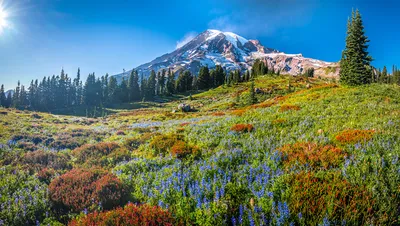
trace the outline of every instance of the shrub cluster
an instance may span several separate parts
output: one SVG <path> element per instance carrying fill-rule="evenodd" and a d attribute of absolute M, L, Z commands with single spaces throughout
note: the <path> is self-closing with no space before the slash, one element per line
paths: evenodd
<path fill-rule="evenodd" d="M 161 154 L 165 154 L 169 152 L 172 147 L 177 141 L 182 140 L 182 137 L 176 134 L 162 134 L 164 135 L 159 135 L 154 137 L 151 142 L 150 141 L 149 147 L 154 150 L 156 155 Z"/>
<path fill-rule="evenodd" d="M 327 169 L 339 166 L 342 161 L 346 155 L 344 151 L 339 148 L 335 147 L 331 145 L 320 145 L 313 143 L 297 143 L 285 145 L 279 149 L 283 156 L 283 163 L 286 168 L 290 168 L 298 164 L 302 165 L 302 166 L 306 165 L 314 169 Z"/>
<path fill-rule="evenodd" d="M 179 140 L 175 142 L 170 151 L 172 155 L 178 158 L 184 158 L 188 156 L 189 155 L 197 155 L 199 150 L 197 150 L 199 149 L 195 146 L 190 145 L 183 141 Z"/>
<path fill-rule="evenodd" d="M 341 132 L 336 136 L 336 140 L 343 144 L 354 144 L 360 142 L 364 142 L 369 140 L 372 139 L 372 138 L 375 133 L 375 131 L 373 130 L 363 130 L 349 129 Z"/>
<path fill-rule="evenodd" d="M 70 210 L 73 212 L 78 212 L 82 211 L 86 208 L 92 210 L 100 208 L 108 210 L 120 205 L 126 201 L 126 190 L 120 180 L 115 176 L 105 171 L 98 169 L 74 169 L 53 180 L 49 186 L 50 197 L 53 202 L 56 209 L 60 211 L 66 211 Z"/>
<path fill-rule="evenodd" d="M 340 225 L 345 221 L 349 225 L 356 225 L 360 222 L 371 222 L 374 215 L 374 210 L 373 208 L 375 201 L 370 193 L 365 186 L 354 185 L 342 178 L 340 172 L 329 172 L 316 174 L 312 172 L 305 172 L 303 171 L 290 177 L 287 182 L 291 187 L 289 203 L 290 211 L 294 214 L 302 215 L 300 221 L 309 225 L 318 225 L 325 217 L 329 218 L 331 222 L 335 222 Z"/>
<path fill-rule="evenodd" d="M 80 164 L 85 164 L 90 166 L 97 165 L 106 166 L 110 164 L 113 165 L 130 157 L 128 150 L 122 147 L 116 143 L 110 142 L 102 142 L 95 144 L 86 144 L 74 150 L 73 150 L 72 154 L 76 157 L 76 161 Z"/>
<path fill-rule="evenodd" d="M 282 106 L 281 104 L 279 111 L 282 112 L 290 111 L 294 110 L 292 111 L 297 111 L 301 109 L 299 106 L 288 104 L 283 104 Z"/>
<path fill-rule="evenodd" d="M 120 207 L 114 210 L 103 212 L 96 212 L 86 215 L 82 215 L 68 224 L 70 226 L 85 226 L 89 225 L 104 226 L 114 225 L 115 226 L 124 226 L 128 225 L 133 226 L 140 226 L 144 225 L 149 226 L 155 226 L 162 225 L 167 226 L 178 225 L 177 223 L 169 212 L 157 206 L 143 205 L 138 206 L 133 204 L 128 204 L 123 208 Z"/>
<path fill-rule="evenodd" d="M 231 127 L 231 131 L 240 132 L 252 132 L 254 129 L 253 125 L 249 124 L 237 124 Z"/>

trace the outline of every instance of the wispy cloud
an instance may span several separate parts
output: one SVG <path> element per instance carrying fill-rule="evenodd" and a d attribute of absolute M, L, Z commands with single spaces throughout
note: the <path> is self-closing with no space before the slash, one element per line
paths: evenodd
<path fill-rule="evenodd" d="M 186 34 L 185 34 L 183 38 L 178 41 L 177 41 L 176 45 L 176 49 L 180 48 L 189 42 L 198 35 L 197 34 L 196 32 L 190 32 Z"/>
<path fill-rule="evenodd" d="M 225 31 L 230 31 L 249 36 L 260 36 L 258 35 L 266 36 L 275 35 L 281 28 L 292 27 L 302 25 L 311 19 L 309 12 L 315 7 L 315 1 L 311 0 L 307 2 L 303 1 L 283 0 L 249 0 L 245 3 L 239 0 L 231 0 L 230 3 L 242 6 L 240 7 L 236 7 L 230 12 L 217 15 L 208 24 L 209 28 L 213 28 Z"/>

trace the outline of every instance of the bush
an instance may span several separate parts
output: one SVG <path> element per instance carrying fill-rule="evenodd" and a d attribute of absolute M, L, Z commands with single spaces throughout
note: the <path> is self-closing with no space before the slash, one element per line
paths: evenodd
<path fill-rule="evenodd" d="M 46 184 L 50 184 L 51 180 L 55 177 L 56 173 L 53 169 L 45 168 L 44 168 L 38 172 L 37 176 L 40 181 L 46 183 Z"/>
<path fill-rule="evenodd" d="M 141 225 L 152 226 L 163 225 L 168 226 L 177 225 L 177 223 L 169 212 L 160 208 L 161 207 L 146 205 L 142 205 L 138 206 L 133 204 L 128 204 L 123 208 L 118 208 L 114 210 L 110 211 L 102 212 L 96 212 L 86 215 L 82 215 L 68 224 L 70 226 L 86 226 L 88 225 L 105 226 L 113 225 L 118 226 L 123 226 L 127 225 L 136 226 L 143 226 Z"/>
<path fill-rule="evenodd" d="M 299 106 L 288 104 L 283 104 L 285 105 L 281 105 L 279 111 L 282 112 L 290 111 L 294 110 L 295 111 L 299 111 L 301 108 Z"/>
<path fill-rule="evenodd" d="M 101 142 L 102 143 L 92 144 L 86 144 L 74 150 L 73 150 L 72 154 L 77 158 L 77 162 L 81 164 L 86 163 L 84 162 L 90 163 L 95 165 L 99 164 L 100 161 L 99 161 L 101 157 L 107 156 L 112 153 L 121 148 L 117 143 L 113 143 Z"/>
<path fill-rule="evenodd" d="M 28 164 L 32 167 L 39 171 L 40 170 L 47 167 L 52 168 L 56 170 L 66 169 L 70 169 L 71 167 L 69 163 L 69 157 L 70 156 L 59 153 L 52 152 L 48 151 L 38 150 L 39 151 L 30 152 L 26 153 L 23 158 L 23 163 Z"/>
<path fill-rule="evenodd" d="M 353 185 L 343 179 L 340 173 L 335 172 L 331 172 L 316 174 L 312 172 L 301 172 L 290 177 L 287 182 L 291 186 L 289 204 L 291 213 L 296 214 L 302 213 L 302 222 L 311 225 L 318 225 L 326 216 L 332 222 L 336 222 L 341 223 L 344 219 L 348 225 L 357 225 L 362 222 L 371 222 L 374 211 L 373 207 L 375 202 L 370 192 L 363 186 Z"/>
<path fill-rule="evenodd" d="M 155 136 L 152 140 L 149 145 L 150 148 L 154 150 L 156 155 L 161 154 L 165 154 L 169 152 L 172 147 L 177 141 L 182 139 L 179 135 L 173 134 L 169 134 L 165 135 L 161 135 Z"/>
<path fill-rule="evenodd" d="M 53 180 L 49 186 L 50 197 L 54 204 L 54 206 L 58 211 L 65 212 L 71 211 L 76 213 L 82 211 L 86 208 L 90 210 L 99 209 L 111 209 L 126 202 L 126 190 L 120 180 L 116 176 L 99 169 L 74 169 Z"/>
<path fill-rule="evenodd" d="M 357 130 L 349 129 L 341 132 L 336 136 L 336 140 L 343 144 L 354 144 L 360 142 L 364 142 L 369 140 L 372 139 L 372 138 L 375 133 L 375 131 L 373 130 Z"/>
<path fill-rule="evenodd" d="M 320 169 L 318 168 L 327 169 L 339 166 L 343 160 L 346 155 L 346 153 L 340 149 L 331 145 L 326 145 L 324 146 L 313 143 L 297 143 L 293 144 L 289 144 L 284 146 L 279 149 L 283 156 L 283 162 L 286 168 L 288 169 L 298 164 L 303 166 L 307 165 L 313 169 Z"/>
<path fill-rule="evenodd" d="M 238 116 L 242 116 L 246 111 L 247 110 L 239 109 L 237 110 L 235 110 L 230 113 L 233 115 Z"/>
<path fill-rule="evenodd" d="M 233 126 L 232 126 L 230 130 L 232 131 L 239 132 L 252 132 L 254 129 L 253 125 L 249 124 L 237 124 Z"/>
<path fill-rule="evenodd" d="M 144 133 L 137 137 L 130 137 L 125 139 L 124 142 L 124 146 L 130 149 L 130 150 L 134 150 L 138 148 L 141 144 L 143 144 L 158 134 L 154 133 Z"/>
<path fill-rule="evenodd" d="M 194 146 L 188 144 L 183 141 L 178 140 L 175 143 L 172 147 L 170 153 L 177 158 L 184 158 L 188 156 L 189 155 L 194 154 L 194 155 L 198 154 L 198 148 Z"/>

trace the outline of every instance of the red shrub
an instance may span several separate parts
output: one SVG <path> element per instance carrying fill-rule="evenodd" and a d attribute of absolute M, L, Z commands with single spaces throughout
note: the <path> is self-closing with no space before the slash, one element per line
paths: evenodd
<path fill-rule="evenodd" d="M 180 126 L 183 127 L 190 124 L 189 122 L 184 122 L 186 123 L 181 123 Z"/>
<path fill-rule="evenodd" d="M 250 132 L 254 130 L 254 129 L 253 125 L 249 124 L 237 124 L 231 127 L 231 131 L 240 132 Z"/>
<path fill-rule="evenodd" d="M 247 111 L 243 109 L 237 109 L 239 110 L 235 110 L 230 113 L 233 115 L 237 116 L 241 116 Z"/>
<path fill-rule="evenodd" d="M 155 154 L 160 154 L 160 153 L 164 154 L 167 153 L 178 140 L 182 140 L 182 137 L 176 134 L 165 134 L 167 135 L 162 134 L 164 135 L 159 135 L 154 137 L 151 142 L 150 141 L 149 147 L 155 150 Z"/>
<path fill-rule="evenodd" d="M 172 146 L 171 150 L 171 154 L 176 157 L 179 158 L 184 158 L 191 154 L 197 154 L 198 152 L 198 148 L 194 146 L 188 144 L 183 141 L 178 140 L 178 141 L 174 142 L 176 143 Z"/>
<path fill-rule="evenodd" d="M 38 172 L 37 176 L 40 181 L 45 183 L 48 184 L 49 184 L 54 176 L 55 176 L 56 172 L 52 169 L 45 168 L 43 169 L 42 170 Z"/>
<path fill-rule="evenodd" d="M 103 209 L 111 209 L 123 203 L 126 193 L 122 183 L 116 176 L 99 169 L 74 169 L 53 180 L 49 186 L 50 197 L 54 204 L 56 209 L 63 210 L 70 210 L 73 212 L 79 212 L 87 208 L 90 210 L 93 209 L 101 202 Z"/>
<path fill-rule="evenodd" d="M 376 131 L 372 130 L 357 130 L 349 129 L 339 133 L 336 137 L 336 140 L 344 144 L 354 144 L 360 142 L 371 140 Z"/>
<path fill-rule="evenodd" d="M 223 112 L 215 112 L 211 114 L 214 116 L 223 116 L 226 114 Z"/>
<path fill-rule="evenodd" d="M 123 208 L 120 207 L 114 210 L 98 213 L 100 212 L 95 212 L 78 218 L 68 223 L 69 226 L 86 226 L 90 225 L 95 226 L 107 226 L 111 225 L 118 226 L 124 226 L 128 225 L 133 226 L 143 226 L 141 225 L 152 226 L 164 225 L 166 226 L 179 225 L 168 211 L 156 206 L 144 205 L 139 206 L 132 204 L 128 204 Z"/>
<path fill-rule="evenodd" d="M 328 218 L 333 221 L 336 220 L 346 220 L 349 225 L 355 225 L 361 222 L 367 222 L 373 218 L 374 210 L 373 208 L 375 201 L 371 194 L 365 186 L 360 186 L 351 184 L 342 178 L 340 172 L 330 172 L 323 174 L 317 174 L 305 171 L 291 176 L 287 181 L 291 188 L 289 201 L 290 211 L 293 213 L 302 213 L 305 222 L 312 225 L 322 221 L 324 217 L 328 214 Z"/>
<path fill-rule="evenodd" d="M 284 158 L 283 162 L 286 168 L 289 168 L 297 163 L 304 165 L 308 164 L 311 167 L 315 169 L 319 168 L 328 169 L 332 167 L 337 167 L 342 161 L 345 157 L 346 153 L 340 149 L 331 145 L 322 146 L 314 143 L 296 143 L 292 145 L 288 144 L 280 148 L 279 151 L 283 154 Z"/>
<path fill-rule="evenodd" d="M 286 105 L 281 105 L 280 109 L 278 110 L 281 112 L 290 111 L 292 110 L 297 111 L 301 109 L 299 106 L 288 104 L 284 104 Z"/>

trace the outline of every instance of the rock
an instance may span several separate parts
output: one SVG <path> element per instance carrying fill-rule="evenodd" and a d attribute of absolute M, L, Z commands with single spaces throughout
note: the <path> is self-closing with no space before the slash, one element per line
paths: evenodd
<path fill-rule="evenodd" d="M 317 134 L 322 134 L 323 132 L 322 128 L 321 130 L 320 128 L 317 132 L 319 133 Z"/>
<path fill-rule="evenodd" d="M 191 106 L 189 104 L 185 104 L 183 103 L 178 105 L 178 110 L 182 111 L 183 112 L 189 112 L 191 110 Z"/>
<path fill-rule="evenodd" d="M 308 82 L 306 86 L 307 89 L 311 88 L 311 86 Z"/>
<path fill-rule="evenodd" d="M 256 89 L 254 90 L 256 94 L 261 94 L 264 92 L 260 89 L 258 88 L 254 88 Z"/>

